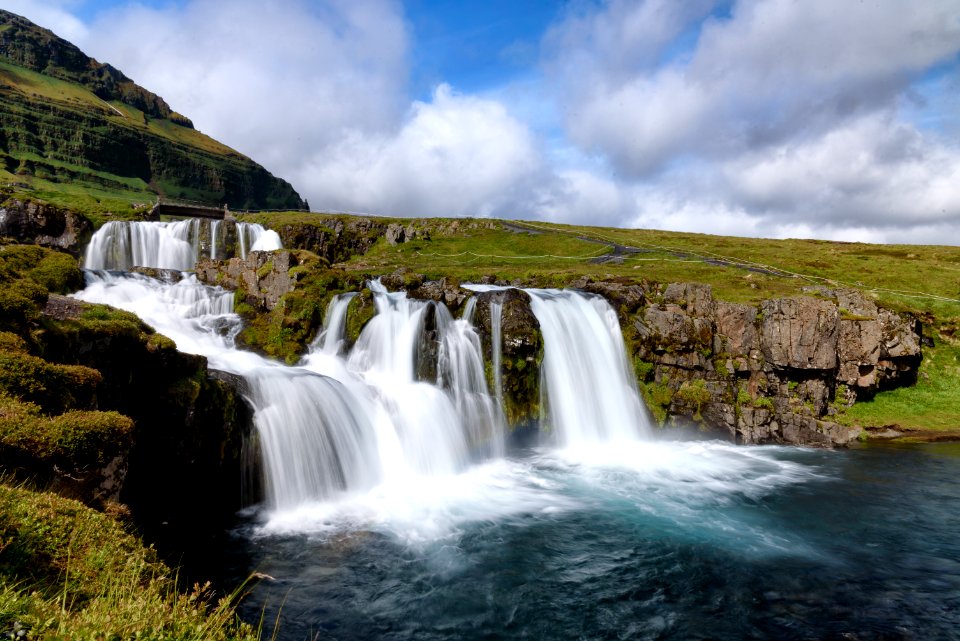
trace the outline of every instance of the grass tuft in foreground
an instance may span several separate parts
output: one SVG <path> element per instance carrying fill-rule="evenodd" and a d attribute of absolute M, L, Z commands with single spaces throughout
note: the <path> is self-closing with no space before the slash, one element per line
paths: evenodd
<path fill-rule="evenodd" d="M 239 593 L 217 600 L 209 585 L 196 585 L 187 593 L 178 592 L 172 572 L 157 559 L 153 551 L 127 532 L 119 522 L 80 503 L 48 493 L 32 491 L 0 482 L 0 636 L 33 639 L 109 639 L 204 640 L 259 639 L 257 632 L 237 619 L 233 609 Z"/>

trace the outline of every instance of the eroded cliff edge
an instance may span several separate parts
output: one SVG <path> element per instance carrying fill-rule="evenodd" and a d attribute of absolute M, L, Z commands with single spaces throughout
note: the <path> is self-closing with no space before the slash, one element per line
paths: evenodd
<path fill-rule="evenodd" d="M 808 295 L 764 300 L 756 306 L 715 300 L 710 286 L 692 283 L 652 284 L 645 281 L 579 279 L 566 284 L 585 293 L 602 296 L 617 310 L 626 343 L 636 369 L 638 385 L 655 422 L 665 426 L 692 422 L 725 432 L 740 443 L 786 443 L 825 446 L 847 445 L 861 430 L 834 422 L 838 410 L 883 390 L 915 383 L 922 358 L 922 328 L 916 319 L 884 309 L 857 290 L 814 288 Z M 405 270 L 389 274 L 344 274 L 304 250 L 285 250 L 269 253 L 254 252 L 245 260 L 201 261 L 196 271 L 201 280 L 233 289 L 251 328 L 243 337 L 247 347 L 294 362 L 322 327 L 322 313 L 331 296 L 346 291 L 361 291 L 348 308 L 348 341 L 355 339 L 373 311 L 370 293 L 364 286 L 364 279 L 378 277 L 392 291 L 404 290 L 412 297 L 447 305 L 456 314 L 471 293 L 450 278 L 434 281 Z M 535 420 L 539 414 L 539 366 L 542 359 L 542 339 L 527 296 L 519 287 L 539 285 L 538 281 L 499 281 L 493 275 L 485 280 L 507 288 L 477 295 L 476 320 L 490 371 L 492 327 L 490 302 L 498 302 L 502 310 L 504 410 L 513 425 Z M 428 380 L 432 373 L 421 370 L 421 375 Z"/>

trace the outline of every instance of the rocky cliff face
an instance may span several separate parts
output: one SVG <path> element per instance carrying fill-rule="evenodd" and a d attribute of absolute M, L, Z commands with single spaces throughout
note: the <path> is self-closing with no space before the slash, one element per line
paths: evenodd
<path fill-rule="evenodd" d="M 919 323 L 879 307 L 859 291 L 818 289 L 807 296 L 766 300 L 755 306 L 714 300 L 710 286 L 679 282 L 659 289 L 643 281 L 578 279 L 569 286 L 605 298 L 617 311 L 646 402 L 657 422 L 669 424 L 691 421 L 722 430 L 741 443 L 791 443 L 829 446 L 846 444 L 859 433 L 830 420 L 840 409 L 884 389 L 914 383 L 922 356 Z M 244 304 L 273 315 L 267 323 L 253 313 L 250 321 L 272 329 L 250 334 L 258 338 L 247 343 L 269 354 L 271 342 L 288 341 L 284 357 L 294 361 L 321 323 L 323 307 L 316 303 L 304 314 L 301 299 L 329 300 L 331 293 L 363 287 L 325 268 L 314 270 L 305 265 L 311 253 L 283 251 L 253 255 L 245 261 L 201 262 L 197 271 L 202 281 L 236 289 Z M 493 306 L 501 309 L 503 393 L 506 416 L 512 424 L 526 423 L 539 417 L 539 365 L 543 356 L 542 337 L 527 294 L 517 288 L 476 294 L 476 321 L 488 365 L 492 362 Z M 380 277 L 390 291 L 406 291 L 410 297 L 442 303 L 457 315 L 471 294 L 452 278 L 429 282 L 421 275 L 403 270 Z M 364 289 L 348 308 L 348 339 L 356 337 L 374 310 L 370 293 Z M 429 367 L 417 369 L 427 380 L 433 374 Z"/>
<path fill-rule="evenodd" d="M 251 425 L 249 412 L 235 384 L 227 377 L 215 375 L 207 369 L 206 358 L 179 352 L 172 341 L 125 313 L 51 294 L 44 310 L 46 327 L 41 340 L 45 360 L 96 371 L 101 375 L 96 391 L 96 408 L 118 412 L 134 424 L 122 460 L 109 462 L 103 469 L 90 470 L 95 478 L 116 478 L 118 469 L 126 474 L 111 484 L 113 495 L 131 507 L 137 517 L 149 522 L 201 520 L 214 514 L 228 514 L 242 506 L 237 484 L 242 472 L 244 441 Z"/>
<path fill-rule="evenodd" d="M 19 242 L 35 244 L 65 251 L 77 257 L 92 235 L 92 225 L 89 220 L 75 213 L 42 203 L 28 202 L 16 199 L 8 199 L 0 205 L 0 236 L 11 238 Z"/>
<path fill-rule="evenodd" d="M 844 445 L 857 433 L 829 420 L 838 407 L 872 396 L 876 391 L 914 382 L 921 357 L 919 324 L 880 308 L 857 291 L 818 292 L 828 298 L 803 297 L 765 300 L 758 307 L 715 301 L 709 286 L 692 284 L 671 284 L 663 292 L 661 301 L 650 305 L 637 314 L 629 333 L 652 411 L 672 420 L 684 416 L 727 431 L 741 443 L 785 442 L 824 445 Z"/>

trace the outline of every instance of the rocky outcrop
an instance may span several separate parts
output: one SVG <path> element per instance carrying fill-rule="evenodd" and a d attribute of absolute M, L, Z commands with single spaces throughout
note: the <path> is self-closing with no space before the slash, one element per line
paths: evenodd
<path fill-rule="evenodd" d="M 12 238 L 19 242 L 39 245 L 68 252 L 76 257 L 91 237 L 93 228 L 91 222 L 81 215 L 46 204 L 12 199 L 8 199 L 0 208 L 0 236 Z"/>
<path fill-rule="evenodd" d="M 540 367 L 543 357 L 543 341 L 539 323 L 532 311 L 530 296 L 524 291 L 512 288 L 477 294 L 475 325 L 480 336 L 486 363 L 492 363 L 494 322 L 491 305 L 500 306 L 501 357 L 504 412 L 509 423 L 515 425 L 537 420 L 540 414 Z M 488 375 L 490 389 L 494 389 L 492 372 Z"/>
<path fill-rule="evenodd" d="M 244 442 L 251 426 L 250 413 L 240 390 L 229 377 L 211 374 L 204 357 L 178 352 L 173 341 L 159 334 L 128 313 L 51 294 L 44 313 L 49 320 L 41 340 L 45 360 L 67 366 L 88 368 L 101 374 L 96 396 L 96 409 L 134 424 L 120 458 L 98 461 L 96 465 L 63 476 L 60 483 L 89 490 L 91 497 L 111 491 L 133 510 L 134 516 L 147 522 L 208 522 L 216 514 L 227 516 L 242 505 L 237 483 L 241 473 Z M 74 411 L 63 416 L 73 421 L 92 420 Z"/>
<path fill-rule="evenodd" d="M 335 217 L 316 215 L 311 222 L 299 222 L 283 223 L 275 226 L 275 230 L 279 235 L 284 247 L 309 251 L 324 259 L 331 264 L 348 260 L 351 256 L 365 254 L 377 240 L 386 234 L 388 226 L 374 219 L 359 217 Z"/>
<path fill-rule="evenodd" d="M 291 274 L 291 269 L 298 266 L 300 262 L 296 254 L 286 249 L 269 252 L 255 251 L 249 253 L 247 258 L 232 258 L 227 261 L 204 258 L 197 263 L 195 270 L 198 280 L 213 285 L 219 285 L 231 290 L 242 292 L 243 302 L 248 305 L 270 311 L 274 309 L 283 296 L 292 291 L 297 281 L 296 273 Z"/>
<path fill-rule="evenodd" d="M 604 297 L 616 310 L 622 322 L 626 320 L 628 316 L 636 312 L 646 301 L 646 291 L 649 285 L 645 283 L 638 284 L 628 279 L 612 280 L 597 280 L 587 277 L 583 277 L 570 283 L 568 287 Z"/>
<path fill-rule="evenodd" d="M 661 419 L 691 418 L 726 430 L 741 443 L 784 442 L 830 446 L 846 444 L 856 433 L 829 420 L 839 407 L 873 395 L 877 390 L 914 382 L 921 358 L 919 325 L 913 320 L 879 308 L 861 293 L 850 289 L 830 293 L 831 299 L 804 296 L 763 301 L 758 307 L 715 301 L 710 286 L 693 284 L 671 284 L 664 290 L 661 302 L 648 306 L 637 314 L 632 327 L 632 344 L 649 405 Z"/>

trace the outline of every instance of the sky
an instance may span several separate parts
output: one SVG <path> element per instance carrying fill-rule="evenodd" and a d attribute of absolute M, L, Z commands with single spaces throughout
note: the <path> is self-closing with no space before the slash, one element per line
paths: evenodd
<path fill-rule="evenodd" d="M 956 0 L 513 0 L 142 0 L 0 0 L 2 6 L 58 33 L 100 61 L 109 62 L 193 120 L 197 128 L 249 156 L 292 184 L 314 209 L 403 216 L 485 216 L 751 236 L 960 245 L 960 3 Z"/>

